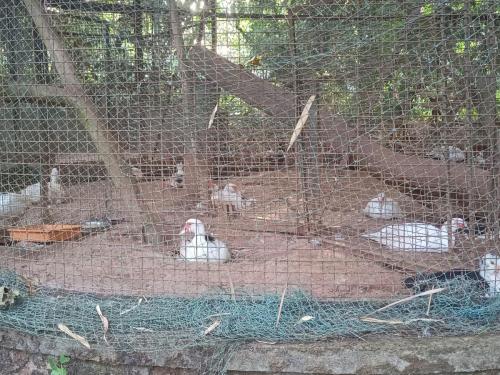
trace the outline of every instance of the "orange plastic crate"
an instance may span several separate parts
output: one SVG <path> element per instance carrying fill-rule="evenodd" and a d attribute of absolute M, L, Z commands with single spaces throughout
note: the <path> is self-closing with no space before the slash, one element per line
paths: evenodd
<path fill-rule="evenodd" d="M 10 238 L 15 241 L 43 242 L 41 243 L 63 241 L 74 239 L 81 235 L 80 225 L 74 225 L 58 224 L 50 225 L 41 225 L 9 229 Z"/>

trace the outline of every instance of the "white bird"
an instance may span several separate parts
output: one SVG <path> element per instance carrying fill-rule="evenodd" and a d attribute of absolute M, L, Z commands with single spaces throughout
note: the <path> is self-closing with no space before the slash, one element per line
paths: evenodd
<path fill-rule="evenodd" d="M 60 180 L 59 172 L 57 168 L 53 168 L 51 171 L 50 180 L 48 184 L 48 197 L 50 202 L 61 203 L 62 203 L 63 197 L 64 197 L 64 193 Z"/>
<path fill-rule="evenodd" d="M 39 182 L 28 186 L 20 191 L 19 193 L 23 198 L 26 201 L 32 203 L 36 203 L 40 202 L 41 198 L 41 185 Z"/>
<path fill-rule="evenodd" d="M 181 238 L 180 254 L 182 258 L 188 261 L 201 262 L 225 262 L 230 260 L 231 256 L 227 246 L 221 241 L 206 233 L 204 224 L 199 219 L 190 219 L 186 221 L 182 230 L 179 234 Z M 191 234 L 195 236 L 189 241 L 187 240 L 187 236 Z"/>
<path fill-rule="evenodd" d="M 456 233 L 460 228 L 464 228 L 466 224 L 462 218 L 453 218 L 451 221 L 451 242 L 448 236 L 448 224 L 447 222 L 440 227 L 423 223 L 412 223 L 388 225 L 376 232 L 363 234 L 362 237 L 375 241 L 394 250 L 416 251 L 423 252 L 445 252 L 454 246 L 454 237 Z"/>
<path fill-rule="evenodd" d="M 486 158 L 485 160 L 483 151 L 479 151 L 473 156 L 472 157 L 472 162 L 480 166 L 485 166 L 486 164 Z"/>
<path fill-rule="evenodd" d="M 59 172 L 57 168 L 53 168 L 51 171 L 50 180 L 48 183 L 48 197 L 51 202 L 61 203 L 64 195 L 62 187 L 60 180 Z M 41 186 L 40 182 L 27 186 L 18 193 L 22 196 L 22 199 L 30 203 L 36 203 L 40 202 L 41 198 Z"/>
<path fill-rule="evenodd" d="M 211 195 L 211 199 L 214 205 L 223 204 L 227 204 L 231 206 L 233 210 L 241 210 L 247 208 L 256 203 L 256 200 L 252 198 L 248 198 L 242 195 L 238 188 L 235 184 L 231 183 L 226 184 L 222 190 L 219 190 L 218 186 L 214 183 L 210 183 Z"/>
<path fill-rule="evenodd" d="M 184 179 L 185 175 L 183 167 L 183 163 L 181 162 L 176 164 L 176 171 L 170 178 L 170 186 L 176 188 L 182 188 L 184 185 Z"/>
<path fill-rule="evenodd" d="M 485 289 L 485 297 L 494 297 L 500 294 L 500 256 L 488 253 L 479 259 L 479 270 L 455 269 L 444 271 L 429 273 L 424 273 L 409 277 L 404 280 L 404 284 L 407 288 L 414 289 L 418 292 L 423 292 L 433 288 L 439 282 L 447 282 L 459 277 L 463 279 L 478 282 L 480 287 Z"/>
<path fill-rule="evenodd" d="M 479 272 L 481 276 L 488 284 L 489 290 L 485 297 L 490 297 L 500 296 L 500 256 L 498 256 L 488 253 L 480 259 L 480 267 Z"/>
<path fill-rule="evenodd" d="M 41 184 L 39 181 L 38 183 L 32 184 L 22 189 L 17 193 L 0 193 L 0 216 L 7 217 L 13 217 L 21 215 L 30 204 L 39 203 L 41 199 Z M 48 196 L 50 201 L 54 201 L 61 204 L 64 195 L 60 180 L 58 168 L 53 168 L 51 172 L 50 180 L 48 184 Z"/>
<path fill-rule="evenodd" d="M 130 172 L 131 170 L 131 175 L 135 177 L 136 178 L 140 179 L 144 177 L 144 176 L 141 169 L 137 167 L 131 167 Z"/>
<path fill-rule="evenodd" d="M 28 201 L 20 194 L 16 193 L 0 193 L 0 217 L 4 218 L 7 217 L 16 217 L 22 214 L 28 205 Z"/>
<path fill-rule="evenodd" d="M 363 211 L 364 214 L 372 218 L 379 219 L 389 219 L 398 218 L 402 217 L 401 211 L 398 202 L 390 198 L 387 198 L 384 192 L 380 193 L 374 198 L 369 201 Z"/>
<path fill-rule="evenodd" d="M 447 160 L 455 162 L 463 162 L 465 159 L 465 155 L 464 151 L 457 147 L 453 146 L 442 146 L 432 150 L 431 152 L 426 154 L 428 156 L 434 159 L 443 160 Z"/>

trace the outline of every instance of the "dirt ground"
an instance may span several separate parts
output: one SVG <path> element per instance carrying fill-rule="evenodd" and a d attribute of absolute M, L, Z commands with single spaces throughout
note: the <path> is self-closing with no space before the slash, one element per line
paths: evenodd
<path fill-rule="evenodd" d="M 230 180 L 239 185 L 244 194 L 257 200 L 255 207 L 244 211 L 239 217 L 229 217 L 223 212 L 196 211 L 196 202 L 189 198 L 182 189 L 170 189 L 160 181 L 141 182 L 142 196 L 162 218 L 165 241 L 160 245 L 147 245 L 142 242 L 141 225 L 132 221 L 133 214 L 127 211 L 127 198 L 111 188 L 107 181 L 99 181 L 65 187 L 69 202 L 51 206 L 50 215 L 53 222 L 71 224 L 106 215 L 115 219 L 128 219 L 105 232 L 82 237 L 76 240 L 35 247 L 20 243 L 0 248 L 3 265 L 48 286 L 78 291 L 105 294 L 157 295 L 161 294 L 196 295 L 203 293 L 246 293 L 281 292 L 286 284 L 289 290 L 297 288 L 322 298 L 376 298 L 407 294 L 400 283 L 406 275 L 419 271 L 475 266 L 477 257 L 486 250 L 487 244 L 460 242 L 455 249 L 445 254 L 394 252 L 359 237 L 364 231 L 378 228 L 388 223 L 366 217 L 360 212 L 367 201 L 382 191 L 399 201 L 407 220 L 424 220 L 434 222 L 438 219 L 425 204 L 386 186 L 380 181 L 361 172 L 341 170 L 336 172 L 323 172 L 318 195 L 311 205 L 327 231 L 317 235 L 303 236 L 297 229 L 305 224 L 306 220 L 298 190 L 296 174 L 292 171 L 268 172 Z M 228 244 L 234 259 L 224 264 L 191 263 L 176 259 L 175 253 L 179 245 L 177 233 L 186 219 L 195 216 L 203 220 L 211 233 Z M 42 221 L 41 208 L 31 207 L 16 226 L 36 224 Z"/>

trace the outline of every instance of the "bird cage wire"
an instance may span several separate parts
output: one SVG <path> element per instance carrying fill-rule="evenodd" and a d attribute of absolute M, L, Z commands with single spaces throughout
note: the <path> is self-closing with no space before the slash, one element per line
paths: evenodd
<path fill-rule="evenodd" d="M 117 350 L 160 350 L 204 346 L 223 347 L 203 366 L 222 373 L 233 344 L 253 340 L 284 342 L 399 332 L 421 335 L 450 335 L 498 330 L 499 286 L 500 148 L 500 132 L 497 117 L 498 96 L 497 45 L 499 4 L 492 0 L 436 1 L 232 1 L 94 0 L 0 0 L 1 84 L 0 172 L 2 256 L 0 317 L 5 326 L 34 334 L 72 339 L 57 326 L 63 324 L 93 347 L 109 346 Z M 105 330 L 95 305 L 110 322 Z M 196 219 L 204 224 L 206 237 L 197 224 Z"/>

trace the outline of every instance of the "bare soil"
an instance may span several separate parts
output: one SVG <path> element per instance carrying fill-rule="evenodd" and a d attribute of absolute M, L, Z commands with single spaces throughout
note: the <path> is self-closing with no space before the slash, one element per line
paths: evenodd
<path fill-rule="evenodd" d="M 300 289 L 322 298 L 377 298 L 408 294 L 401 282 L 404 277 L 414 272 L 455 267 L 475 267 L 477 257 L 486 250 L 487 244 L 464 242 L 448 253 L 436 254 L 394 252 L 359 237 L 362 232 L 379 228 L 388 222 L 366 218 L 361 211 L 368 200 L 381 191 L 400 202 L 407 220 L 435 221 L 436 217 L 426 205 L 386 186 L 378 180 L 360 172 L 340 170 L 323 174 L 319 188 L 320 193 L 314 204 L 323 227 L 330 230 L 321 235 L 300 235 L 298 228 L 306 223 L 307 219 L 298 190 L 296 174 L 292 171 L 268 172 L 231 180 L 239 185 L 244 194 L 257 199 L 257 204 L 237 217 L 229 217 L 222 211 L 203 212 L 195 209 L 196 203 L 189 198 L 183 189 L 174 189 L 159 181 L 141 183 L 142 196 L 161 217 L 165 242 L 156 246 L 143 244 L 140 224 L 132 224 L 133 213 L 127 211 L 127 198 L 105 181 L 90 182 L 66 187 L 68 201 L 50 207 L 50 217 L 54 222 L 71 224 L 102 216 L 127 219 L 105 232 L 84 236 L 77 240 L 34 247 L 27 243 L 1 247 L 3 265 L 47 286 L 77 291 L 104 294 L 163 295 L 198 295 L 202 293 L 246 293 L 281 292 L 285 286 Z M 191 263 L 177 259 L 178 233 L 183 222 L 191 217 L 200 217 L 211 233 L 227 243 L 234 259 L 224 264 Z M 19 221 L 16 226 L 42 223 L 42 209 L 32 206 Z"/>

